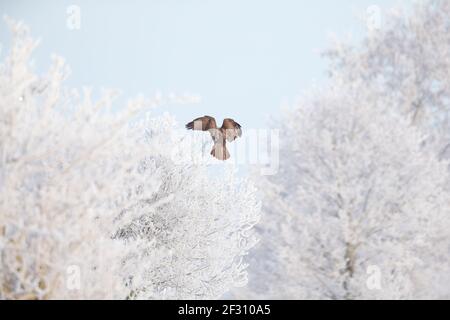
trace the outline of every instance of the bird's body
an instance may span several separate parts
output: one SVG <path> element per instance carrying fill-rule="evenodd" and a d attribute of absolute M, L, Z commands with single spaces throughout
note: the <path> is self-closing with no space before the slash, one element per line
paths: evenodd
<path fill-rule="evenodd" d="M 193 121 L 187 124 L 186 127 L 189 130 L 207 131 L 211 134 L 214 144 L 211 154 L 214 157 L 220 160 L 224 161 L 229 159 L 230 155 L 226 147 L 226 142 L 232 142 L 238 138 L 242 136 L 241 126 L 236 122 L 232 119 L 225 119 L 223 122 L 222 127 L 218 128 L 216 122 L 215 118 L 208 116 L 204 116 Z"/>

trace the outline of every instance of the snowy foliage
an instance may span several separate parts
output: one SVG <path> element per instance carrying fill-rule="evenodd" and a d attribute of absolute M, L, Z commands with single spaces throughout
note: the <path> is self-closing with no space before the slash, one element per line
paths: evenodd
<path fill-rule="evenodd" d="M 258 221 L 259 209 L 252 184 L 236 179 L 233 171 L 223 177 L 212 177 L 207 166 L 195 165 L 189 161 L 190 146 L 178 132 L 172 119 L 168 116 L 135 121 L 142 110 L 165 102 L 159 97 L 150 100 L 134 99 L 125 108 L 116 108 L 114 103 L 115 93 L 108 91 L 97 101 L 92 101 L 90 89 L 80 93 L 62 86 L 68 70 L 61 58 L 55 57 L 48 74 L 36 75 L 30 67 L 30 57 L 37 44 L 30 36 L 27 26 L 8 20 L 14 40 L 9 54 L 0 66 L 0 299 L 40 299 L 209 298 L 218 298 L 232 287 L 245 284 L 246 273 L 242 258 L 255 242 L 250 228 Z"/>
<path fill-rule="evenodd" d="M 108 235 L 113 229 L 110 220 L 115 211 L 113 200 L 122 198 L 123 186 L 128 179 L 133 179 L 134 175 L 126 176 L 125 172 L 136 166 L 131 159 L 122 162 L 119 158 L 128 152 L 135 152 L 127 143 L 123 131 L 125 115 L 114 117 L 103 116 L 99 121 L 99 111 L 111 104 L 108 95 L 96 103 L 91 102 L 88 91 L 81 100 L 72 92 L 65 91 L 61 85 L 68 72 L 61 58 L 55 58 L 47 75 L 36 76 L 29 67 L 30 56 L 37 43 L 31 39 L 25 26 L 9 21 L 14 37 L 9 55 L 1 66 L 0 75 L 0 122 L 0 187 L 1 191 L 0 206 L 0 284 L 0 297 L 7 299 L 41 299 L 77 297 L 82 298 L 114 298 L 114 292 L 120 293 L 120 288 L 112 290 L 119 281 L 114 266 L 103 265 L 108 269 L 99 268 L 103 262 L 118 259 L 116 247 Z M 70 284 L 70 276 L 77 277 L 77 272 L 83 275 L 82 293 L 77 290 L 77 280 Z"/>
<path fill-rule="evenodd" d="M 239 296 L 294 299 L 360 299 L 441 298 L 449 291 L 448 280 L 450 269 L 449 244 L 450 211 L 449 194 L 445 184 L 448 178 L 446 163 L 441 162 L 431 153 L 422 152 L 421 143 L 424 138 L 406 119 L 377 104 L 376 94 L 354 84 L 349 91 L 337 81 L 332 87 L 302 101 L 293 111 L 287 112 L 283 118 L 280 174 L 263 180 L 260 185 L 264 193 L 263 221 L 260 227 L 262 242 L 251 266 L 252 273 L 249 290 Z"/>
<path fill-rule="evenodd" d="M 221 179 L 214 179 L 203 164 L 194 165 L 202 161 L 201 146 L 193 152 L 199 159 L 192 158 L 190 141 L 179 135 L 171 124 L 171 118 L 166 116 L 162 119 L 151 119 L 138 125 L 147 128 L 145 140 L 155 146 L 153 154 L 145 158 L 140 167 L 142 173 L 160 181 L 157 190 L 152 196 L 129 210 L 124 212 L 122 216 L 130 222 L 116 234 L 116 238 L 125 239 L 127 244 L 136 242 L 140 244 L 139 254 L 131 254 L 127 261 L 130 266 L 130 285 L 133 298 L 146 299 L 162 298 L 167 299 L 218 299 L 232 287 L 247 285 L 246 266 L 243 262 L 243 257 L 256 242 L 252 229 L 259 219 L 260 206 L 256 200 L 256 190 L 251 184 L 235 177 L 234 167 L 226 168 L 223 174 L 216 173 Z M 178 149 L 161 148 L 161 146 L 176 146 Z"/>
<path fill-rule="evenodd" d="M 409 117 L 413 123 L 422 127 L 430 134 L 429 140 L 438 150 L 440 157 L 450 157 L 450 146 L 448 142 L 450 134 L 450 0 L 427 0 L 415 2 L 412 14 L 408 14 L 403 10 L 399 8 L 394 9 L 387 13 L 385 19 L 386 25 L 379 29 L 372 31 L 360 46 L 352 46 L 338 41 L 326 54 L 330 61 L 330 72 L 332 76 L 345 77 L 349 83 L 355 80 L 364 81 L 365 85 L 378 92 L 379 98 Z"/>
<path fill-rule="evenodd" d="M 326 53 L 331 60 L 329 87 L 302 98 L 293 110 L 285 112 L 279 125 L 283 133 L 280 158 L 280 174 L 262 179 L 258 184 L 263 192 L 263 215 L 261 224 L 258 228 L 262 241 L 252 256 L 249 287 L 235 292 L 237 298 L 376 299 L 450 298 L 450 238 L 449 234 L 450 202 L 448 164 L 446 160 L 449 135 L 450 81 L 450 1 L 431 0 L 418 2 L 410 18 L 396 9 L 386 19 L 387 25 L 379 30 L 373 30 L 360 48 L 338 43 Z"/>

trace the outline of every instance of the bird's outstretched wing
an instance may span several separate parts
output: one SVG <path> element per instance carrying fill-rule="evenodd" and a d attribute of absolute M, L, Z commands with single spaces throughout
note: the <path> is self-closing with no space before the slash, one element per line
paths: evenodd
<path fill-rule="evenodd" d="M 222 130 L 224 128 L 227 141 L 232 142 L 238 138 L 242 136 L 242 132 L 241 125 L 233 120 L 234 119 L 225 119 L 222 126 Z"/>
<path fill-rule="evenodd" d="M 211 130 L 212 129 L 217 129 L 217 127 L 216 122 L 214 118 L 209 116 L 205 116 L 196 119 L 186 125 L 186 129 L 190 130 L 207 131 Z"/>

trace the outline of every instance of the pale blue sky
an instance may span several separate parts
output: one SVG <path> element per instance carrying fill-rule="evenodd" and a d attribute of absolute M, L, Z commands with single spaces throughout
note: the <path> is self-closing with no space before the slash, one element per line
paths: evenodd
<path fill-rule="evenodd" d="M 320 57 L 320 51 L 327 47 L 331 32 L 343 37 L 351 33 L 355 41 L 367 32 L 365 24 L 357 18 L 357 14 L 363 14 L 370 5 L 378 5 L 382 8 L 389 8 L 397 3 L 392 0 L 318 0 L 312 1 L 276 0 L 227 0 L 217 1 L 195 0 L 157 0 L 149 1 L 129 0 L 62 1 L 1 0 L 0 13 L 22 20 L 31 26 L 32 34 L 42 40 L 41 45 L 35 55 L 36 66 L 40 72 L 48 67 L 50 53 L 56 53 L 64 57 L 73 70 L 68 84 L 78 87 L 86 85 L 96 88 L 109 87 L 122 89 L 124 99 L 140 94 L 150 95 L 159 90 L 164 93 L 173 92 L 190 92 L 202 95 L 202 102 L 197 105 L 171 106 L 166 108 L 182 123 L 205 114 L 216 116 L 220 122 L 223 117 L 233 117 L 245 127 L 260 128 L 265 126 L 267 114 L 276 114 L 283 101 L 291 101 L 300 93 L 325 78 L 326 61 Z M 67 14 L 66 10 L 69 5 L 78 5 L 81 9 L 81 29 L 73 31 L 66 27 Z M 2 21 L 0 29 L 0 41 L 6 51 L 9 39 L 5 25 Z"/>

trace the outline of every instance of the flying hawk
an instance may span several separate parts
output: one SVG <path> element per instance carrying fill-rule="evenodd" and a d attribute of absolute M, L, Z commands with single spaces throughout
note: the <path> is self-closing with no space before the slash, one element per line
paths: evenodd
<path fill-rule="evenodd" d="M 231 142 L 242 136 L 241 126 L 236 122 L 232 119 L 224 119 L 221 129 L 217 127 L 216 120 L 212 117 L 208 116 L 204 116 L 193 121 L 187 124 L 186 127 L 189 130 L 207 131 L 211 134 L 214 144 L 211 154 L 214 157 L 220 160 L 224 161 L 230 158 L 230 155 L 226 147 L 226 141 Z"/>

